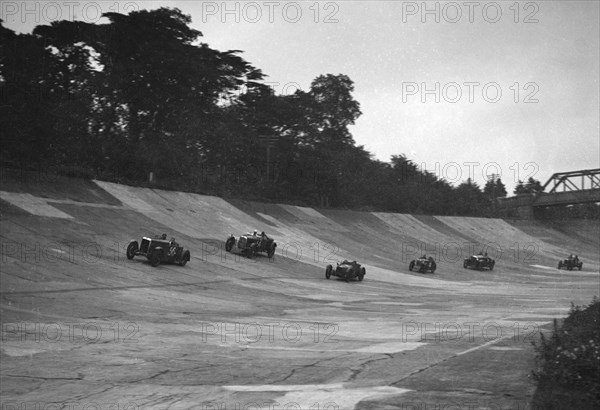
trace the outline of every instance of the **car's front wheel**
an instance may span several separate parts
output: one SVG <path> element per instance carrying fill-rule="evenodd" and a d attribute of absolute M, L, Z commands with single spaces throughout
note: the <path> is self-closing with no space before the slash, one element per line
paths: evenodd
<path fill-rule="evenodd" d="M 463 267 L 466 268 L 468 268 L 468 265 L 466 259 L 463 263 Z"/>
<path fill-rule="evenodd" d="M 414 260 L 410 262 L 409 267 L 409 271 L 412 271 L 414 267 L 415 263 Z"/>
<path fill-rule="evenodd" d="M 360 272 L 358 276 L 358 280 L 361 281 L 363 281 L 364 277 L 366 274 L 366 269 L 363 267 L 361 267 Z"/>
<path fill-rule="evenodd" d="M 133 259 L 133 258 L 138 250 L 138 245 L 137 241 L 134 241 L 130 242 L 127 248 L 126 255 L 129 260 Z"/>
<path fill-rule="evenodd" d="M 333 268 L 332 265 L 327 265 L 325 274 L 326 278 L 326 279 L 330 279 L 332 272 Z"/>
<path fill-rule="evenodd" d="M 150 262 L 151 266 L 156 267 L 160 264 L 161 258 L 161 251 L 159 250 L 154 250 L 150 257 Z"/>
<path fill-rule="evenodd" d="M 432 262 L 431 267 L 431 273 L 434 273 L 437 267 L 435 262 Z"/>
<path fill-rule="evenodd" d="M 235 239 L 233 237 L 229 237 L 231 238 L 228 238 L 225 244 L 225 250 L 230 253 L 235 243 Z"/>
<path fill-rule="evenodd" d="M 183 254 L 179 263 L 180 266 L 185 266 L 190 259 L 190 253 L 187 249 Z"/>

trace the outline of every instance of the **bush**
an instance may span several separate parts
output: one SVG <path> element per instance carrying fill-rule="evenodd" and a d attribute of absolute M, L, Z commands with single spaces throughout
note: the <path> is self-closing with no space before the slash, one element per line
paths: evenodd
<path fill-rule="evenodd" d="M 572 396 L 577 396 L 578 403 L 588 405 L 592 408 L 600 408 L 600 300 L 595 296 L 593 300 L 588 306 L 576 306 L 572 304 L 569 314 L 560 327 L 554 319 L 553 334 L 548 338 L 541 334 L 539 342 L 534 344 L 538 368 L 533 371 L 533 376 L 538 384 L 538 390 L 545 390 L 547 394 L 536 394 L 536 399 L 551 401 L 553 408 L 562 408 L 558 401 L 560 397 L 552 397 L 552 393 L 562 392 L 561 397 Z M 572 403 L 573 397 L 568 398 Z"/>

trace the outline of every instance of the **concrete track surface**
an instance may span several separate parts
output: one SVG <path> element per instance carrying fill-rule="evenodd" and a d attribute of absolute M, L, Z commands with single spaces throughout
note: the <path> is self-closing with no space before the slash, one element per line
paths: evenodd
<path fill-rule="evenodd" d="M 59 177 L 43 178 L 19 176 L 3 178 L 0 196 L 2 254 L 1 277 L 1 386 L 2 408 L 179 409 L 477 409 L 527 409 L 535 387 L 529 375 L 534 365 L 531 340 L 556 317 L 564 317 L 572 302 L 583 305 L 599 294 L 599 232 L 597 224 L 548 224 L 487 219 L 324 210 L 287 205 L 265 204 Z M 154 268 L 141 256 L 127 261 L 124 250 L 130 240 L 165 232 L 192 252 L 188 266 L 164 265 Z M 224 251 L 225 238 L 255 229 L 265 231 L 279 243 L 273 260 L 261 255 L 250 260 Z M 325 278 L 325 265 L 344 259 L 356 260 L 368 270 L 363 282 Z M 464 270 L 462 259 L 482 249 L 497 260 L 494 271 Z M 409 262 L 424 253 L 435 257 L 438 267 L 434 275 L 408 271 Z M 583 271 L 556 270 L 557 262 L 573 252 L 584 261 Z"/>

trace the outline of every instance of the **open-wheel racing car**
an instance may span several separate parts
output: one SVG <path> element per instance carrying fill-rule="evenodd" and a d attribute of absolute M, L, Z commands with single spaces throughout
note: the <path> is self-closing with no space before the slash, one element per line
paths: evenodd
<path fill-rule="evenodd" d="M 128 259 L 132 260 L 134 256 L 145 256 L 153 267 L 157 266 L 161 263 L 174 263 L 184 267 L 190 259 L 190 251 L 186 250 L 176 242 L 174 238 L 170 240 L 166 240 L 166 234 L 152 238 L 148 237 L 143 237 L 139 246 L 137 241 L 133 240 L 129 243 L 126 253 Z"/>
<path fill-rule="evenodd" d="M 558 269 L 560 269 L 564 268 L 568 270 L 572 270 L 576 268 L 581 271 L 583 265 L 582 261 L 579 260 L 578 256 L 570 255 L 568 258 L 558 262 Z"/>
<path fill-rule="evenodd" d="M 420 273 L 424 273 L 428 271 L 434 273 L 436 269 L 436 263 L 431 255 L 428 259 L 425 255 L 415 260 L 412 260 L 409 265 L 409 270 L 412 271 L 416 268 Z"/>
<path fill-rule="evenodd" d="M 491 271 L 494 267 L 495 263 L 494 259 L 487 256 L 487 253 L 484 255 L 480 254 L 474 255 L 464 260 L 463 267 L 466 268 L 481 270 L 487 269 Z"/>
<path fill-rule="evenodd" d="M 225 250 L 228 252 L 232 252 L 237 249 L 241 254 L 249 258 L 251 258 L 258 253 L 266 253 L 269 258 L 273 257 L 275 253 L 277 245 L 275 241 L 264 233 L 258 234 L 255 230 L 254 233 L 250 233 L 236 237 L 232 235 L 228 237 L 225 243 Z"/>
<path fill-rule="evenodd" d="M 359 264 L 355 261 L 349 261 L 345 260 L 342 262 L 337 264 L 335 270 L 332 265 L 327 265 L 325 275 L 328 280 L 333 275 L 342 278 L 348 283 L 351 279 L 357 278 L 361 282 L 366 274 L 366 269 Z"/>

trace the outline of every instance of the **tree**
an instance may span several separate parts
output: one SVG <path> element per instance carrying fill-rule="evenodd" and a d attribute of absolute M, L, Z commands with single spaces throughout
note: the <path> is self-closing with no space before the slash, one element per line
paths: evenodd
<path fill-rule="evenodd" d="M 466 215 L 477 216 L 482 215 L 487 207 L 486 201 L 484 196 L 478 185 L 469 178 L 465 182 L 461 183 L 454 191 L 454 204 L 456 208 L 456 212 L 460 215 Z"/>
<path fill-rule="evenodd" d="M 3 98 L 0 119 L 2 160 L 27 165 L 40 162 L 51 157 L 56 138 L 52 114 L 52 102 L 48 99 L 51 95 L 48 91 L 48 60 L 53 56 L 45 48 L 44 43 L 34 36 L 29 34 L 18 35 L 2 26 L 0 19 L 0 62 L 2 71 L 0 77 L 0 92 Z"/>
<path fill-rule="evenodd" d="M 489 178 L 484 187 L 483 192 L 483 196 L 487 203 L 487 204 L 491 211 L 496 211 L 496 206 L 497 198 L 502 197 L 506 197 L 507 193 L 505 185 L 502 182 L 499 176 L 495 174 L 489 176 Z"/>
<path fill-rule="evenodd" d="M 348 76 L 340 74 L 336 75 L 328 74 L 319 76 L 311 83 L 311 87 L 308 93 L 309 98 L 303 100 L 308 106 L 304 107 L 307 111 L 308 120 L 313 129 L 312 134 L 306 136 L 311 145 L 324 144 L 336 150 L 341 146 L 350 146 L 355 143 L 348 129 L 361 114 L 360 105 L 351 94 L 354 90 L 353 82 Z"/>
<path fill-rule="evenodd" d="M 537 180 L 532 177 L 528 177 L 527 183 L 523 183 L 520 179 L 513 192 L 516 195 L 525 194 L 538 193 L 543 191 L 542 184 Z"/>
<path fill-rule="evenodd" d="M 62 65 L 58 79 L 63 79 L 68 84 L 86 84 L 69 71 L 69 60 L 79 51 L 81 56 L 77 62 L 90 78 L 95 78 L 92 106 L 87 105 L 88 118 L 81 122 L 86 129 L 81 138 L 88 134 L 90 139 L 101 144 L 95 150 L 104 160 L 104 166 L 130 178 L 141 179 L 151 170 L 164 177 L 182 176 L 204 158 L 214 156 L 223 143 L 217 130 L 224 130 L 223 123 L 229 122 L 228 111 L 220 106 L 224 97 L 235 93 L 244 85 L 253 85 L 263 78 L 263 74 L 240 57 L 236 50 L 222 52 L 212 49 L 205 44 L 195 45 L 202 33 L 189 27 L 192 19 L 177 9 L 161 8 L 153 11 L 141 10 L 125 15 L 114 13 L 103 14 L 111 23 L 101 25 L 65 21 L 55 22 L 48 26 L 37 26 L 33 35 L 42 40 L 47 48 L 59 51 L 55 54 Z M 84 62 L 89 62 L 93 55 L 94 67 L 84 67 Z"/>
<path fill-rule="evenodd" d="M 507 193 L 505 185 L 501 181 L 500 177 L 496 176 L 491 176 L 493 177 L 489 178 L 484 187 L 483 192 L 484 196 L 492 200 L 499 197 L 506 197 Z"/>

